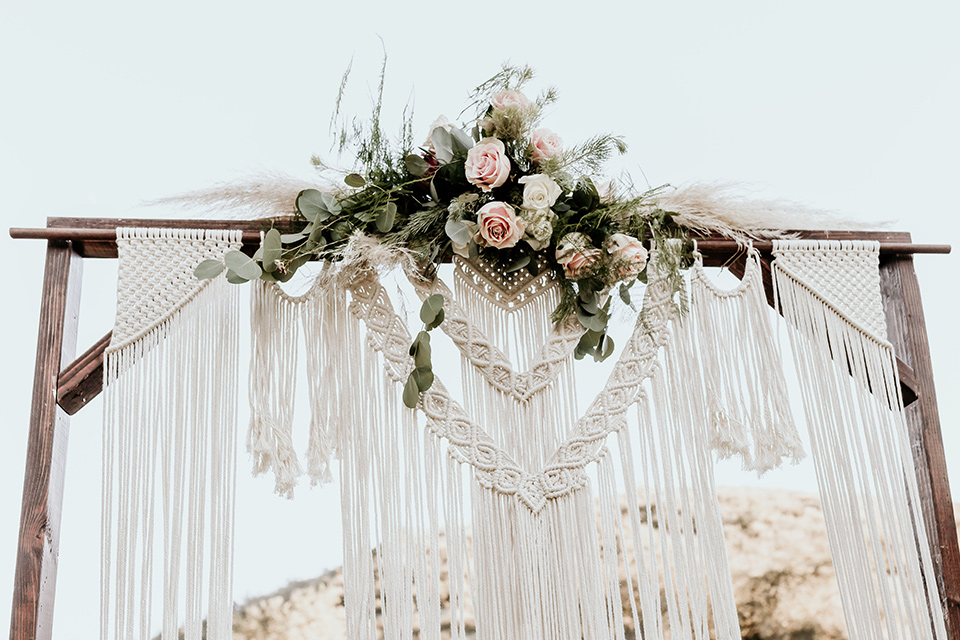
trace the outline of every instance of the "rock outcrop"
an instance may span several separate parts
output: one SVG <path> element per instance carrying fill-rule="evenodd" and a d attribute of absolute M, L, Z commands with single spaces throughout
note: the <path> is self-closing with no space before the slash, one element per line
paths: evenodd
<path fill-rule="evenodd" d="M 841 640 L 847 637 L 832 563 L 830 557 L 819 500 L 815 495 L 800 492 L 746 488 L 720 488 L 719 499 L 743 639 L 753 640 Z M 314 580 L 289 585 L 277 593 L 257 598 L 237 608 L 234 623 L 234 640 L 310 640 L 341 639 L 345 637 L 342 572 L 338 569 Z M 954 510 L 960 516 L 960 504 Z"/>

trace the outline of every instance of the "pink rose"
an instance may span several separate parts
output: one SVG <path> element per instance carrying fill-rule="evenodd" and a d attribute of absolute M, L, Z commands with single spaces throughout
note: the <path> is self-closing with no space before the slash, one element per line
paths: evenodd
<path fill-rule="evenodd" d="M 482 191 L 487 192 L 504 184 L 509 175 L 511 167 L 509 159 L 506 154 L 503 142 L 495 138 L 484 138 L 468 151 L 465 166 L 466 177 L 469 182 L 479 187 Z"/>
<path fill-rule="evenodd" d="M 606 249 L 614 258 L 614 265 L 621 278 L 631 278 L 636 276 L 643 270 L 647 263 L 648 253 L 646 249 L 638 239 L 621 233 L 611 234 L 604 244 Z"/>
<path fill-rule="evenodd" d="M 595 268 L 602 254 L 601 250 L 591 245 L 588 237 L 583 233 L 573 232 L 565 235 L 561 240 L 556 251 L 556 260 L 564 269 L 565 277 L 575 280 L 589 275 Z"/>
<path fill-rule="evenodd" d="M 541 128 L 533 131 L 531 135 L 532 155 L 532 160 L 537 163 L 554 158 L 562 151 L 562 140 L 558 135 L 548 129 Z"/>
<path fill-rule="evenodd" d="M 477 211 L 479 229 L 475 240 L 483 246 L 491 246 L 501 249 L 515 246 L 522 237 L 526 227 L 526 223 L 516 215 L 514 208 L 506 203 L 494 201 L 483 206 Z"/>
<path fill-rule="evenodd" d="M 491 105 L 495 110 L 502 111 L 506 111 L 510 109 L 522 110 L 527 108 L 532 105 L 531 101 L 523 94 L 518 91 L 508 89 L 497 93 L 491 97 Z"/>

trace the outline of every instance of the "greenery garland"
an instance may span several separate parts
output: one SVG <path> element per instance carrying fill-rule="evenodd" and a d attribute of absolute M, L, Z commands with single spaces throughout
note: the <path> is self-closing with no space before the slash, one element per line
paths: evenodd
<path fill-rule="evenodd" d="M 586 331 L 574 351 L 578 360 L 588 355 L 600 362 L 612 354 L 615 345 L 606 331 L 615 299 L 632 308 L 630 289 L 637 281 L 646 282 L 647 245 L 654 243 L 661 252 L 660 263 L 678 293 L 683 287 L 680 271 L 688 264 L 687 244 L 668 241 L 687 238 L 687 231 L 656 205 L 657 189 L 638 194 L 631 185 L 601 178 L 608 159 L 627 150 L 621 137 L 604 133 L 568 148 L 554 132 L 540 126 L 544 107 L 556 101 L 556 91 L 550 87 L 532 101 L 521 91 L 534 75 L 530 68 L 504 65 L 501 71 L 475 89 L 469 97 L 476 114 L 462 127 L 441 116 L 434 121 L 423 144 L 413 145 L 412 113 L 405 111 L 398 148 L 387 139 L 380 126 L 384 70 L 370 120 L 341 122 L 340 107 L 350 70 L 344 74 L 334 114 L 339 152 L 353 151 L 356 169 L 342 176 L 343 186 L 335 191 L 305 189 L 295 198 L 300 228 L 290 234 L 270 229 L 252 258 L 238 251 L 227 252 L 223 260 L 206 260 L 195 269 L 197 278 L 213 278 L 225 270 L 228 282 L 240 283 L 258 279 L 285 283 L 309 259 L 341 260 L 349 237 L 358 231 L 412 254 L 425 277 L 433 277 L 437 265 L 457 254 L 468 260 L 484 259 L 506 274 L 526 268 L 536 276 L 540 263 L 555 270 L 562 296 L 550 319 L 557 323 L 574 313 Z M 430 296 L 420 311 L 424 326 L 409 349 L 415 365 L 404 389 L 403 400 L 411 409 L 433 381 L 429 332 L 443 321 L 443 296 Z M 332 169 L 315 156 L 314 165 L 324 172 Z"/>

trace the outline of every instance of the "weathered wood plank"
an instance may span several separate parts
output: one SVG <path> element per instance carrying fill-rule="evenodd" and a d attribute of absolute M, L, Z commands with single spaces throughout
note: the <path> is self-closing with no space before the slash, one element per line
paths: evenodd
<path fill-rule="evenodd" d="M 10 635 L 14 640 L 49 640 L 52 636 L 53 610 L 58 562 L 61 512 L 68 437 L 69 416 L 57 406 L 57 377 L 64 363 L 71 361 L 75 352 L 82 260 L 72 249 L 69 243 L 49 241 L 46 256 L 25 472 Z"/>
<path fill-rule="evenodd" d="M 902 292 L 903 324 L 890 323 L 898 333 L 895 344 L 900 341 L 909 352 L 910 361 L 917 383 L 917 402 L 906 409 L 907 418 L 921 492 L 922 509 L 927 527 L 949 636 L 954 640 L 960 640 L 960 550 L 944 451 L 925 321 L 920 292 L 911 256 L 903 256 L 894 261 Z M 898 300 L 893 306 L 897 309 L 901 304 Z"/>

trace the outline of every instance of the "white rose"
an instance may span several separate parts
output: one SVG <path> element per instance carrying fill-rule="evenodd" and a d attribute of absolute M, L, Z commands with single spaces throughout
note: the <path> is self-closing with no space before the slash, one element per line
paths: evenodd
<path fill-rule="evenodd" d="M 519 183 L 524 184 L 522 208 L 530 210 L 548 209 L 553 206 L 558 198 L 562 193 L 560 186 L 549 176 L 545 174 L 533 174 L 535 175 L 524 176 L 519 179 Z"/>
<path fill-rule="evenodd" d="M 550 244 L 553 231 L 553 223 L 556 216 L 551 213 L 549 209 L 542 209 L 532 212 L 527 212 L 526 216 L 527 226 L 524 240 L 536 251 L 540 251 Z"/>
<path fill-rule="evenodd" d="M 538 164 L 544 160 L 551 159 L 558 155 L 562 150 L 562 139 L 555 133 L 546 128 L 541 128 L 533 131 L 531 135 L 532 160 Z"/>
<path fill-rule="evenodd" d="M 450 132 L 453 126 L 444 115 L 439 115 L 430 126 L 428 130 L 428 136 L 422 146 L 432 152 L 435 151 L 434 144 L 432 139 L 434 130 L 440 128 Z"/>

